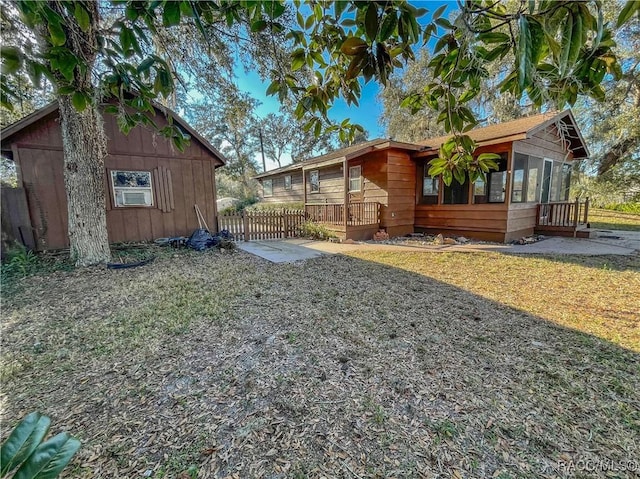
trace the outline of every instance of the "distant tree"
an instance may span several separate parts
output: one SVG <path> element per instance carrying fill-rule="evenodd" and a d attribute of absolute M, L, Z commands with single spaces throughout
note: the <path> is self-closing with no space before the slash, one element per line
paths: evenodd
<path fill-rule="evenodd" d="M 237 181 L 241 185 L 242 199 L 252 198 L 256 196 L 256 186 L 252 178 L 259 170 L 255 157 L 259 149 L 258 133 L 259 129 L 259 123 L 255 115 L 255 110 L 260 103 L 248 94 L 237 90 L 228 92 L 211 103 L 199 104 L 191 108 L 190 115 L 191 122 L 196 129 L 227 157 L 228 162 L 225 167 L 225 174 L 232 180 Z"/>
<path fill-rule="evenodd" d="M 299 120 L 286 111 L 278 114 L 272 113 L 266 116 L 261 122 L 265 155 L 269 159 L 277 163 L 278 167 L 282 167 L 282 160 L 285 155 L 289 155 L 293 162 L 303 161 L 317 155 L 324 153 L 332 148 L 335 135 L 331 132 L 323 131 L 318 136 L 304 129 L 304 121 Z"/>

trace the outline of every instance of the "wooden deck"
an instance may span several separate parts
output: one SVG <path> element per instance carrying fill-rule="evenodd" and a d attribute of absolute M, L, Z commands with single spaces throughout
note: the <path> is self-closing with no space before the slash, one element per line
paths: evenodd
<path fill-rule="evenodd" d="M 555 235 L 560 236 L 589 237 L 588 222 L 589 201 L 588 197 L 583 203 L 578 200 L 574 202 L 563 202 L 543 204 L 538 204 L 535 232 L 541 234 Z"/>
<path fill-rule="evenodd" d="M 343 239 L 369 239 L 379 229 L 380 221 L 380 204 L 377 202 L 354 202 L 348 204 L 346 209 L 344 203 L 309 203 L 305 205 L 305 215 L 308 220 L 324 225 L 329 229 L 337 233 L 337 235 Z"/>

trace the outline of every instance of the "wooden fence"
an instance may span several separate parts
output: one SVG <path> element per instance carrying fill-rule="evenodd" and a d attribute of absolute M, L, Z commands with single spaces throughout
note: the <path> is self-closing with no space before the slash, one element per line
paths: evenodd
<path fill-rule="evenodd" d="M 305 207 L 307 218 L 314 222 L 340 226 L 344 225 L 345 219 L 344 215 L 345 211 L 344 204 L 332 204 L 319 203 L 315 204 L 306 204 Z M 379 203 L 375 202 L 354 202 L 348 204 L 348 209 L 347 226 L 357 226 L 374 225 L 379 223 L 380 209 Z"/>
<path fill-rule="evenodd" d="M 279 239 L 297 236 L 302 225 L 305 221 L 305 215 L 303 210 L 274 210 L 272 211 L 245 211 L 218 215 L 218 230 L 228 230 L 233 236 L 235 241 L 241 241 Z"/>

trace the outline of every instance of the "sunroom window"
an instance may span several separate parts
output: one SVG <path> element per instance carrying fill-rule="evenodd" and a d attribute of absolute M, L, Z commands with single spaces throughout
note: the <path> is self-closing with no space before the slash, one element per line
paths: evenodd
<path fill-rule="evenodd" d="M 130 171 L 112 170 L 111 177 L 113 190 L 116 207 L 137 206 L 153 206 L 153 197 L 151 177 L 151 172 L 147 171 Z"/>

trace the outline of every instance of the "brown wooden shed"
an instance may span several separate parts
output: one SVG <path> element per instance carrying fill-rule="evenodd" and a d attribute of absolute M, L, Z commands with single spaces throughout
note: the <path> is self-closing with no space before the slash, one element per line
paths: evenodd
<path fill-rule="evenodd" d="M 120 131 L 113 115 L 104 115 L 104 124 L 108 140 L 104 179 L 109 241 L 113 243 L 147 241 L 162 237 L 186 236 L 199 226 L 193 205 L 198 205 L 211 229 L 215 230 L 217 223 L 215 169 L 225 164 L 224 156 L 176 114 L 161 107 L 156 107 L 155 123 L 161 128 L 166 125 L 168 116 L 192 139 L 183 152 L 175 148 L 170 140 L 147 128 L 138 125 L 127 136 Z M 14 237 L 29 247 L 41 251 L 67 248 L 69 244 L 67 229 L 67 204 L 63 173 L 63 152 L 57 101 L 2 130 L 1 135 L 2 156 L 15 161 L 18 178 L 18 191 L 12 193 L 10 202 L 1 206 L 15 212 L 24 211 L 29 213 L 12 217 Z"/>

